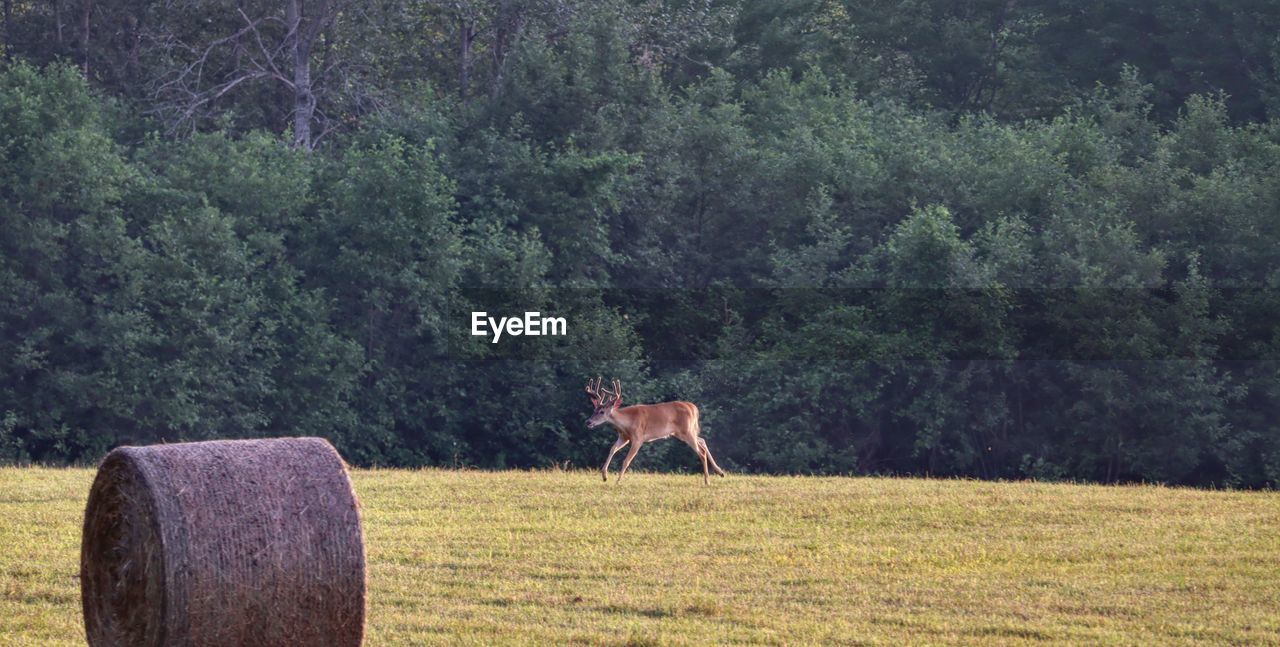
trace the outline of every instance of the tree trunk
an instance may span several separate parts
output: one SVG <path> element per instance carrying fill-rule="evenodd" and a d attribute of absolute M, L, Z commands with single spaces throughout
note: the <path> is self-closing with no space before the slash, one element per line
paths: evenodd
<path fill-rule="evenodd" d="M 4 31 L 4 45 L 5 57 L 7 60 L 12 59 L 12 51 L 13 49 L 11 23 L 12 13 L 12 0 L 4 0 L 3 5 Z"/>
<path fill-rule="evenodd" d="M 518 44 L 524 32 L 527 22 L 527 17 L 519 10 L 513 17 L 504 17 L 499 23 L 493 47 L 494 71 L 490 89 L 490 97 L 497 98 L 501 92 L 508 55 Z"/>
<path fill-rule="evenodd" d="M 56 32 L 56 42 L 58 46 L 58 51 L 63 53 L 64 39 L 64 29 L 62 11 L 62 0 L 55 0 L 54 5 Z"/>
<path fill-rule="evenodd" d="M 472 63 L 471 58 L 472 43 L 475 35 L 471 24 L 464 20 L 460 28 L 460 41 L 459 46 L 460 68 L 459 76 L 460 96 L 464 101 L 468 100 L 471 67 Z"/>
<path fill-rule="evenodd" d="M 294 147 L 309 151 L 312 147 L 312 134 L 311 129 L 316 107 L 316 99 L 312 89 L 310 54 L 311 40 L 303 34 L 300 0 L 289 0 L 286 19 L 292 34 L 290 44 L 292 48 L 294 60 L 293 79 L 294 107 Z"/>
<path fill-rule="evenodd" d="M 312 149 L 312 124 L 316 107 L 316 98 L 311 89 L 311 70 L 308 47 L 298 47 L 295 56 L 294 84 L 295 88 L 295 113 L 294 118 L 295 146 L 308 151 Z"/>
<path fill-rule="evenodd" d="M 89 71 L 90 24 L 90 18 L 92 10 L 92 0 L 84 0 L 82 7 L 81 41 L 82 57 L 82 69 L 83 73 L 87 78 Z"/>
<path fill-rule="evenodd" d="M 145 31 L 141 19 L 137 17 L 130 17 L 127 22 L 130 31 L 131 39 L 131 44 L 126 66 L 126 73 L 131 82 L 136 82 L 140 76 L 140 55 Z"/>

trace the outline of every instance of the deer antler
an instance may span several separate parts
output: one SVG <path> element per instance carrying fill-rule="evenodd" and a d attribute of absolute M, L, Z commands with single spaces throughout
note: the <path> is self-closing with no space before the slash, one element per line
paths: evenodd
<path fill-rule="evenodd" d="M 621 391 L 620 382 L 616 378 L 612 380 L 613 384 L 613 391 L 603 387 L 602 377 L 597 377 L 594 382 L 589 379 L 585 389 L 591 398 L 593 406 L 599 406 L 603 403 L 607 403 L 611 404 L 620 401 Z"/>
<path fill-rule="evenodd" d="M 598 406 L 601 400 L 601 388 L 602 378 L 598 376 L 594 382 L 589 378 L 585 389 L 592 401 L 593 406 Z"/>

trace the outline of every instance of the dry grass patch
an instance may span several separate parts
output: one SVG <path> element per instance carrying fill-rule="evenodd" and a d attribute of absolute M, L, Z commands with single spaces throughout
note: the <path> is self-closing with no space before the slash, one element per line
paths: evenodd
<path fill-rule="evenodd" d="M 733 476 L 703 488 L 697 476 L 632 474 L 620 485 L 601 483 L 595 473 L 360 470 L 353 475 L 363 503 L 369 558 L 370 596 L 368 644 L 587 644 L 591 645 L 1003 643 L 1180 644 L 1280 644 L 1280 493 L 905 479 L 756 477 Z M 83 644 L 77 574 L 81 516 L 92 470 L 0 469 L 0 562 L 0 644 Z"/>

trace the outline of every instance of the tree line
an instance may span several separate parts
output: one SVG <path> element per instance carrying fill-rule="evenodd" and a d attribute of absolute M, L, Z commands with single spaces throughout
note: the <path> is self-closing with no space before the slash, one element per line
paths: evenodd
<path fill-rule="evenodd" d="M 702 407 L 704 432 L 726 469 L 764 472 L 918 474 L 1274 487 L 1280 479 L 1280 342 L 1275 315 L 1280 304 L 1280 11 L 1267 2 L 829 2 L 495 0 L 490 2 L 179 2 L 5 1 L 0 90 L 0 461 L 92 462 L 116 444 L 287 434 L 329 437 L 354 464 L 525 467 L 598 464 L 613 438 L 585 430 L 587 376 L 618 376 L 627 402 L 688 398 Z M 501 289 L 550 307 L 574 295 L 573 346 L 546 358 L 514 355 L 506 345 L 458 346 L 456 310 L 480 299 L 475 289 Z M 661 446 L 639 458 L 638 468 L 694 469 L 688 453 Z"/>

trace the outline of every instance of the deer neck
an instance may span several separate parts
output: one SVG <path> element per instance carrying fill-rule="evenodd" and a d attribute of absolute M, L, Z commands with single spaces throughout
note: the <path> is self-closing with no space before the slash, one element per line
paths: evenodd
<path fill-rule="evenodd" d="M 627 408 L 620 408 L 614 410 L 606 420 L 611 425 L 619 432 L 624 435 L 629 435 L 635 427 L 635 420 Z"/>

